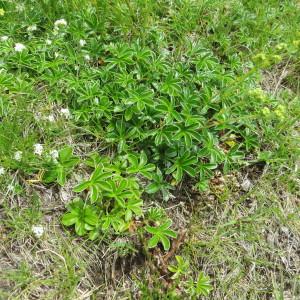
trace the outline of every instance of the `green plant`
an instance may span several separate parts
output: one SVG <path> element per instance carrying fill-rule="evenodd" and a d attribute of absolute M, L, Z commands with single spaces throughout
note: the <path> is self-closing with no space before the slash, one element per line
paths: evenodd
<path fill-rule="evenodd" d="M 145 177 L 149 179 L 152 179 L 153 176 L 152 173 L 155 169 L 155 165 L 153 164 L 147 164 L 147 157 L 145 153 L 143 151 L 138 158 L 138 156 L 134 154 L 130 154 L 128 155 L 128 159 L 130 163 L 130 167 L 128 168 L 127 169 L 127 173 L 130 174 L 139 173 Z"/>
<path fill-rule="evenodd" d="M 53 162 L 52 160 L 51 165 L 47 166 L 46 165 L 46 170 L 43 176 L 43 181 L 46 183 L 50 183 L 55 181 L 62 186 L 65 184 L 68 174 L 70 174 L 73 169 L 78 163 L 81 160 L 73 155 L 73 151 L 71 147 L 67 147 L 59 151 L 57 161 Z"/>
<path fill-rule="evenodd" d="M 186 173 L 192 177 L 196 176 L 196 170 L 192 167 L 197 163 L 197 159 L 196 156 L 189 155 L 191 154 L 187 152 L 184 153 L 177 158 L 176 159 L 172 167 L 171 167 L 166 171 L 166 175 L 172 173 L 173 177 L 175 178 L 178 183 L 182 180 L 184 173 Z"/>
<path fill-rule="evenodd" d="M 172 280 L 178 279 L 183 276 L 187 274 L 189 270 L 189 262 L 184 260 L 182 256 L 176 255 L 175 258 L 177 263 L 176 265 L 172 265 L 168 266 L 168 270 L 173 273 L 174 273 L 171 278 L 174 279 Z"/>
<path fill-rule="evenodd" d="M 211 290 L 212 290 L 212 286 L 211 286 L 209 277 L 207 276 L 202 272 L 200 272 L 198 276 L 198 278 L 196 282 L 193 281 L 193 279 L 190 279 L 187 283 L 187 291 L 189 295 L 196 299 L 200 296 L 208 296 Z"/>
<path fill-rule="evenodd" d="M 173 230 L 169 229 L 172 224 L 172 220 L 168 219 L 161 225 L 153 227 L 154 226 L 146 226 L 145 229 L 147 232 L 153 235 L 149 240 L 148 243 L 148 248 L 153 248 L 157 246 L 159 242 L 161 242 L 163 246 L 164 250 L 166 250 L 166 251 L 170 249 L 170 239 L 168 238 L 175 238 L 178 236 L 177 235 Z"/>
<path fill-rule="evenodd" d="M 159 207 L 150 207 L 148 211 L 147 212 L 147 219 L 151 222 L 158 222 L 165 218 L 166 214 L 164 209 Z"/>
<path fill-rule="evenodd" d="M 70 226 L 75 225 L 75 232 L 80 236 L 84 235 L 87 231 L 93 230 L 93 229 L 96 225 L 99 219 L 96 211 L 95 208 L 89 205 L 84 203 L 81 199 L 75 199 L 69 206 L 69 212 L 65 214 L 62 218 L 62 224 L 66 226 Z"/>
<path fill-rule="evenodd" d="M 166 201 L 171 197 L 170 191 L 168 190 L 173 189 L 173 188 L 171 184 L 164 180 L 162 173 L 158 168 L 156 172 L 157 173 L 152 173 L 151 176 L 152 178 L 151 183 L 146 186 L 145 191 L 150 194 L 153 194 L 159 192 L 163 195 L 162 196 L 163 200 Z"/>
<path fill-rule="evenodd" d="M 256 272 L 238 259 L 241 255 L 227 255 L 239 252 L 239 238 L 266 255 L 264 260 L 261 254 L 259 264 L 265 268 L 270 268 L 266 261 L 278 256 L 261 239 L 259 223 L 269 224 L 274 215 L 290 229 L 298 228 L 289 205 L 297 196 L 297 167 L 299 155 L 298 127 L 299 115 L 299 5 L 297 1 L 214 0 L 172 1 L 47 0 L 39 1 L 0 1 L 0 178 L 1 218 L 4 210 L 4 248 L 18 249 L 25 237 L 32 238 L 28 225 L 37 224 L 45 211 L 56 221 L 56 201 L 69 199 L 69 185 L 76 181 L 73 191 L 78 194 L 62 219 L 62 223 L 75 229 L 75 233 L 96 241 L 95 247 L 110 248 L 111 240 L 124 238 L 138 249 L 147 239 L 153 247 L 169 248 L 171 239 L 176 236 L 169 224 L 165 201 L 182 201 L 181 192 L 185 191 L 193 207 L 190 218 L 202 221 L 188 228 L 191 232 L 184 241 L 184 252 L 193 249 L 188 261 L 195 260 L 191 267 L 197 268 L 200 260 L 214 277 L 217 292 L 211 297 L 238 298 L 248 296 L 253 299 L 269 297 L 270 286 L 262 286 L 273 272 Z M 79 262 L 93 256 L 81 251 L 95 246 L 79 237 L 74 244 L 64 235 L 53 237 L 53 231 L 45 227 L 45 235 L 52 243 L 46 259 L 24 275 L 24 284 L 9 282 L 9 292 L 2 297 L 35 298 L 37 290 L 44 299 L 73 299 L 82 297 L 81 278 L 89 269 L 79 268 Z M 244 222 L 239 215 L 246 215 L 248 210 L 243 193 L 231 193 L 235 186 L 225 174 L 236 168 L 259 176 L 264 165 L 263 177 L 272 168 L 278 168 L 296 195 L 284 203 L 268 201 L 265 193 L 250 212 L 254 216 Z M 187 291 L 187 281 L 196 269 L 187 270 L 180 258 L 171 268 L 176 279 L 164 284 L 165 274 L 151 274 L 146 289 L 150 299 L 198 298 L 207 288 L 200 289 L 208 281 L 203 274 L 201 281 L 190 280 L 190 296 Z M 216 174 L 227 183 L 217 187 L 226 198 L 230 196 L 230 210 L 220 202 L 203 199 L 206 195 L 195 196 L 194 186 L 201 192 L 212 188 L 211 193 L 215 193 Z M 38 261 L 40 251 L 26 243 L 26 257 L 20 252 L 10 266 L 17 267 L 15 261 L 30 259 L 30 252 Z M 84 280 L 84 286 L 93 293 L 92 298 L 100 298 L 104 295 L 91 286 L 93 280 Z M 292 269 L 279 276 L 288 281 L 281 286 L 291 286 Z M 148 298 L 125 291 L 120 297 Z M 123 255 L 131 251 L 125 245 L 114 250 Z M 80 243 L 84 244 L 77 258 L 72 249 Z M 198 242 L 193 237 L 194 230 L 206 238 Z M 147 258 L 160 252 L 143 249 Z M 44 147 L 42 153 L 33 151 L 35 144 Z M 46 265 L 57 260 L 60 268 Z M 276 259 L 273 269 L 280 270 L 281 266 Z M 36 195 L 40 198 L 37 210 L 34 203 Z M 58 155 L 51 145 L 62 149 Z M 218 212 L 223 210 L 227 212 L 220 219 Z M 36 279 L 32 275 L 43 271 Z M 150 291 L 155 280 L 158 284 Z M 198 218 L 198 208 L 203 214 Z M 211 208 L 207 219 L 207 207 Z M 220 267 L 224 274 L 218 275 Z M 112 268 L 120 266 L 118 261 Z"/>
<path fill-rule="evenodd" d="M 81 192 L 87 189 L 89 190 L 90 196 L 92 202 L 96 202 L 97 200 L 101 200 L 103 196 L 102 190 L 106 188 L 106 189 L 110 188 L 106 180 L 112 176 L 112 172 L 105 172 L 104 168 L 98 165 L 88 180 L 82 182 L 76 186 L 72 189 L 76 192 Z"/>

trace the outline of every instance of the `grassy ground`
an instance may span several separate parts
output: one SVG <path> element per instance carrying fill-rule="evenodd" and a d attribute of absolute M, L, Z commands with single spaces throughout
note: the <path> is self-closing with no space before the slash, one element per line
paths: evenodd
<path fill-rule="evenodd" d="M 210 278 L 212 289 L 208 299 L 299 299 L 300 289 L 299 150 L 300 84 L 299 78 L 300 20 L 299 1 L 218 0 L 172 1 L 0 1 L 0 53 L 0 218 L 0 299 L 181 299 L 190 297 L 183 293 L 180 284 L 174 285 L 164 264 L 175 264 L 175 255 L 180 255 L 190 263 L 189 272 L 194 279 L 201 270 Z M 106 108 L 93 102 L 99 92 L 94 84 L 111 43 L 133 43 L 137 41 L 160 55 L 172 57 L 166 67 L 172 69 L 173 63 L 184 61 L 186 53 L 202 48 L 213 56 L 212 63 L 219 73 L 207 72 L 200 79 L 208 86 L 220 80 L 220 101 L 225 109 L 229 99 L 241 94 L 250 95 L 234 113 L 234 124 L 252 128 L 258 139 L 246 154 L 245 160 L 224 172 L 221 163 L 208 181 L 209 189 L 199 192 L 192 187 L 195 182 L 186 178 L 177 186 L 169 202 L 164 202 L 159 195 L 144 197 L 143 211 L 147 214 L 148 207 L 161 205 L 173 222 L 179 238 L 173 241 L 168 261 L 161 247 L 145 252 L 136 231 L 122 234 L 104 234 L 93 241 L 79 236 L 61 224 L 61 217 L 66 211 L 66 205 L 76 197 L 72 187 L 89 174 L 81 161 L 78 167 L 68 169 L 66 183 L 45 183 L 43 178 L 46 167 L 54 150 L 59 150 L 68 145 L 72 147 L 76 156 L 83 160 L 94 152 L 114 154 L 117 144 L 107 145 L 106 133 L 102 113 Z M 280 56 L 278 63 L 248 74 L 253 66 L 253 57 L 258 55 Z M 236 136 L 220 138 L 220 148 L 241 142 Z M 131 77 L 124 77 L 113 78 L 120 86 L 130 84 Z M 67 21 L 56 30 L 54 23 L 62 18 Z M 227 79 L 231 77 L 236 84 L 226 88 Z M 16 43 L 20 43 L 27 48 L 18 53 Z M 40 226 L 44 233 L 39 237 L 34 226 Z M 255 98 L 260 104 L 250 104 L 251 97 Z M 43 145 L 41 156 L 37 145 Z"/>

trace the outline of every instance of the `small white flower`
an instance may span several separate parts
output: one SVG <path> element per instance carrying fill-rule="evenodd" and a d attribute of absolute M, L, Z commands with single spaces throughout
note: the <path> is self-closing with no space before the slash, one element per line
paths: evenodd
<path fill-rule="evenodd" d="M 164 48 L 161 50 L 161 53 L 164 58 L 165 57 L 169 55 L 170 55 L 170 51 L 168 49 Z"/>
<path fill-rule="evenodd" d="M 19 12 L 23 12 L 25 10 L 25 6 L 22 2 L 22 4 L 17 4 L 16 6 L 16 10 Z"/>
<path fill-rule="evenodd" d="M 50 114 L 48 117 L 49 122 L 54 122 L 55 120 L 55 119 L 54 115 Z"/>
<path fill-rule="evenodd" d="M 14 49 L 16 52 L 21 52 L 26 49 L 25 45 L 21 43 L 16 43 Z"/>
<path fill-rule="evenodd" d="M 70 119 L 71 114 L 68 108 L 62 108 L 60 111 L 63 116 L 68 119 L 69 117 Z"/>
<path fill-rule="evenodd" d="M 42 237 L 42 236 L 44 233 L 44 227 L 41 225 L 33 225 L 31 229 L 32 229 L 33 234 L 38 238 Z"/>
<path fill-rule="evenodd" d="M 40 112 L 36 112 L 38 113 L 34 114 L 34 118 L 36 121 L 40 121 L 41 119 L 41 113 Z"/>
<path fill-rule="evenodd" d="M 90 61 L 91 59 L 89 54 L 85 54 L 84 57 L 84 58 L 86 61 Z"/>
<path fill-rule="evenodd" d="M 0 176 L 4 175 L 5 173 L 5 169 L 2 167 L 0 167 Z"/>
<path fill-rule="evenodd" d="M 35 144 L 34 147 L 34 154 L 39 155 L 41 155 L 43 151 L 43 146 L 40 144 Z"/>
<path fill-rule="evenodd" d="M 83 47 L 86 45 L 86 41 L 82 39 L 80 39 L 79 42 L 80 46 Z"/>
<path fill-rule="evenodd" d="M 61 55 L 57 52 L 55 52 L 54 55 L 55 58 L 57 58 Z"/>
<path fill-rule="evenodd" d="M 51 150 L 50 153 L 51 156 L 54 161 L 56 161 L 59 156 L 59 152 L 56 150 Z"/>
<path fill-rule="evenodd" d="M 37 30 L 37 26 L 34 24 L 35 25 L 28 26 L 27 29 L 28 32 L 32 32 Z"/>
<path fill-rule="evenodd" d="M 7 187 L 8 191 L 13 191 L 15 187 L 13 184 L 9 184 Z"/>
<path fill-rule="evenodd" d="M 8 36 L 1 36 L 0 40 L 3 42 L 7 41 L 9 38 Z"/>
<path fill-rule="evenodd" d="M 45 41 L 47 45 L 51 45 L 52 43 L 53 42 L 49 39 L 45 39 L 47 40 Z"/>
<path fill-rule="evenodd" d="M 58 19 L 60 20 L 56 20 L 54 24 L 55 29 L 58 29 L 59 27 L 63 27 L 67 26 L 67 23 L 65 19 Z"/>
<path fill-rule="evenodd" d="M 20 161 L 22 158 L 22 151 L 16 151 L 14 155 L 14 159 L 18 161 Z"/>
<path fill-rule="evenodd" d="M 94 103 L 97 104 L 99 104 L 99 100 L 96 96 L 94 99 Z"/>

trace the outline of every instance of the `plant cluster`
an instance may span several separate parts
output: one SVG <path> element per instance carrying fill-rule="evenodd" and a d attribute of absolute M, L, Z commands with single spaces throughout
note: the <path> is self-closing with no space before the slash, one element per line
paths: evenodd
<path fill-rule="evenodd" d="M 99 44 L 96 36 L 92 33 L 89 39 L 80 39 L 77 46 L 69 47 L 73 44 L 72 28 L 64 18 L 53 23 L 53 31 L 44 41 L 34 38 L 38 27 L 28 28 L 28 44 L 15 43 L 9 38 L 3 40 L 0 49 L 6 63 L 0 74 L 0 78 L 10 90 L 4 101 L 14 97 L 18 100 L 20 91 L 26 91 L 25 98 L 35 94 L 30 78 L 38 78 L 47 88 L 45 95 L 54 100 L 59 95 L 67 108 L 62 108 L 59 122 L 72 118 L 72 122 L 85 133 L 86 138 L 102 142 L 102 151 L 91 156 L 84 162 L 88 169 L 89 178 L 79 183 L 73 190 L 80 196 L 70 206 L 62 221 L 66 226 L 75 225 L 76 234 L 83 235 L 88 233 L 91 239 L 96 239 L 101 231 L 120 233 L 130 229 L 134 219 L 143 216 L 143 193 L 153 194 L 158 193 L 164 201 L 172 197 L 171 190 L 186 178 L 193 178 L 194 187 L 202 191 L 207 190 L 215 169 L 221 169 L 225 172 L 238 165 L 247 163 L 249 153 L 258 153 L 268 125 L 283 123 L 286 108 L 257 87 L 258 76 L 261 68 L 266 68 L 282 59 L 279 53 L 290 55 L 298 52 L 297 43 L 290 47 L 281 43 L 273 52 L 256 54 L 252 63 L 245 64 L 237 59 L 234 69 L 225 63 L 199 41 L 187 42 L 181 52 L 171 47 L 161 48 L 162 44 L 150 43 L 137 39 L 132 42 L 114 42 Z M 81 159 L 73 155 L 71 146 L 44 156 L 44 147 L 39 143 L 34 145 L 35 158 L 29 153 L 23 156 L 22 151 L 16 151 L 13 163 L 7 162 L 12 168 L 18 167 L 30 175 L 38 171 L 38 179 L 47 184 L 56 182 L 62 187 Z M 155 225 L 145 223 L 145 232 L 152 234 L 148 245 L 151 249 L 161 242 L 165 250 L 170 248 L 169 238 L 177 236 L 170 228 L 171 220 L 165 220 Z M 46 119 L 35 115 L 37 125 L 50 123 L 49 136 L 58 130 L 58 116 L 51 114 Z M 270 160 L 269 153 L 261 152 L 258 160 Z M 12 74 L 16 74 L 19 85 L 15 82 Z"/>
<path fill-rule="evenodd" d="M 97 0 L 37 1 L 31 11 L 32 1 L 27 0 L 23 3 L 16 1 L 1 1 L 0 16 L 1 30 L 0 43 L 0 175 L 6 183 L 12 178 L 3 175 L 15 171 L 25 184 L 57 185 L 61 189 L 72 176 L 77 182 L 73 187 L 74 196 L 61 220 L 63 225 L 74 228 L 76 234 L 94 240 L 107 236 L 132 234 L 138 236 L 150 254 L 155 247 L 167 252 L 177 235 L 171 219 L 161 207 L 161 202 L 173 199 L 172 191 L 184 184 L 201 192 L 208 190 L 216 171 L 228 172 L 234 168 L 258 162 L 271 163 L 295 158 L 299 153 L 294 140 L 286 133 L 299 120 L 299 107 L 293 104 L 299 100 L 293 93 L 269 93 L 261 88 L 261 73 L 277 65 L 298 62 L 300 50 L 300 34 L 294 34 L 290 40 L 283 38 L 284 31 L 279 31 L 280 37 L 274 38 L 278 32 L 272 26 L 278 22 L 273 6 L 280 10 L 273 0 L 264 17 L 256 18 L 257 3 L 253 1 L 232 1 L 231 8 L 221 0 L 209 1 L 104 1 Z M 211 288 L 207 277 L 201 273 L 196 281 L 189 271 L 189 265 L 178 255 L 176 265 L 169 267 L 174 285 L 193 298 L 208 294 Z M 270 34 L 257 34 L 257 28 L 264 28 L 265 23 Z M 36 236 L 43 236 L 43 227 L 34 226 Z M 285 16 L 291 14 L 296 4 L 284 9 Z M 22 187 L 15 184 L 10 190 L 21 194 Z M 121 243 L 116 245 L 125 253 L 132 251 Z M 148 198 L 157 202 L 149 208 L 144 204 Z M 273 36 L 272 45 L 265 49 L 268 39 Z M 15 23 L 15 15 L 22 21 Z M 227 13 L 233 19 L 228 22 Z"/>
<path fill-rule="evenodd" d="M 201 295 L 207 297 L 210 293 L 213 288 L 212 287 L 209 276 L 206 276 L 203 272 L 199 272 L 196 280 L 191 271 L 191 268 L 188 260 L 186 260 L 181 256 L 177 255 L 175 258 L 177 263 L 173 265 L 169 265 L 168 269 L 170 278 L 168 289 L 167 292 L 162 295 L 162 286 L 161 282 L 154 283 L 154 287 L 150 289 L 148 286 L 141 286 L 142 296 L 146 299 L 172 299 L 176 300 L 183 299 L 200 299 Z"/>
<path fill-rule="evenodd" d="M 170 229 L 172 221 L 166 217 L 162 209 L 156 208 L 149 209 L 148 216 L 143 223 L 137 222 L 139 217 L 143 216 L 143 202 L 141 198 L 142 190 L 139 185 L 138 176 L 142 174 L 147 178 L 154 166 L 147 163 L 147 159 L 144 153 L 141 153 L 139 157 L 132 154 L 125 157 L 120 157 L 112 162 L 108 157 L 101 157 L 97 154 L 93 154 L 90 158 L 85 161 L 86 166 L 92 170 L 90 177 L 74 187 L 74 192 L 80 193 L 85 201 L 79 198 L 75 199 L 69 206 L 69 212 L 64 215 L 62 219 L 62 223 L 67 226 L 75 225 L 75 230 L 77 234 L 81 236 L 88 233 L 91 240 L 96 239 L 102 232 L 102 235 L 109 233 L 121 233 L 127 230 L 133 232 L 139 230 L 152 235 L 148 243 L 148 248 L 153 248 L 160 242 L 163 246 L 164 250 L 169 250 L 170 246 L 170 238 L 176 238 L 176 233 Z"/>

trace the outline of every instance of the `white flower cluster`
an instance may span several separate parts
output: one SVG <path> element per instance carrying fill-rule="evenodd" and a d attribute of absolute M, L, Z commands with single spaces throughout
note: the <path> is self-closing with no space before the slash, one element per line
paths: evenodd
<path fill-rule="evenodd" d="M 33 24 L 33 25 L 28 26 L 27 29 L 28 32 L 32 32 L 37 30 L 37 25 Z"/>
<path fill-rule="evenodd" d="M 62 108 L 60 111 L 63 116 L 67 119 L 69 119 L 71 116 L 71 114 L 68 108 Z"/>
<path fill-rule="evenodd" d="M 56 150 L 51 150 L 50 152 L 51 158 L 54 160 L 52 161 L 57 161 L 57 160 L 59 156 L 59 152 Z"/>
<path fill-rule="evenodd" d="M 32 229 L 32 231 L 35 236 L 35 237 L 40 238 L 41 238 L 44 233 L 44 227 L 41 225 L 33 225 L 31 229 Z"/>
<path fill-rule="evenodd" d="M 41 156 L 43 152 L 43 145 L 42 145 L 38 143 L 34 145 L 34 154 Z"/>
<path fill-rule="evenodd" d="M 89 54 L 85 54 L 84 57 L 85 61 L 90 61 L 91 59 L 90 55 Z"/>
<path fill-rule="evenodd" d="M 17 52 L 21 52 L 26 49 L 26 46 L 24 44 L 20 43 L 16 43 L 14 47 L 14 50 Z"/>
<path fill-rule="evenodd" d="M 23 155 L 22 151 L 16 151 L 14 155 L 14 159 L 17 161 L 21 161 L 22 157 L 22 153 Z"/>
<path fill-rule="evenodd" d="M 54 122 L 55 120 L 55 116 L 52 114 L 50 114 L 47 118 L 49 122 Z"/>
<path fill-rule="evenodd" d="M 64 19 L 58 19 L 60 20 L 56 20 L 54 24 L 54 28 L 57 30 L 62 27 L 66 27 L 67 25 L 67 21 Z"/>
<path fill-rule="evenodd" d="M 82 39 L 79 40 L 79 44 L 82 48 L 83 47 L 86 45 L 86 41 Z"/>
<path fill-rule="evenodd" d="M 4 42 L 8 40 L 10 38 L 7 36 L 1 36 L 0 39 L 3 43 Z"/>
<path fill-rule="evenodd" d="M 0 167 L 0 176 L 4 175 L 5 174 L 5 170 L 1 165 Z"/>

